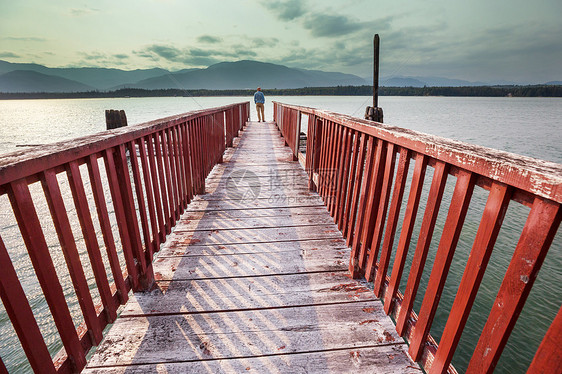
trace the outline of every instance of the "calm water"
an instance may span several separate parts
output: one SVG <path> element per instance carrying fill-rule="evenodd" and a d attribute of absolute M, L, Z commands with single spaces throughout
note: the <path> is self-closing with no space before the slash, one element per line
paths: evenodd
<path fill-rule="evenodd" d="M 385 123 L 555 162 L 562 164 L 562 99 L 536 98 L 456 98 L 434 97 L 380 97 L 380 105 L 384 108 Z M 86 135 L 105 130 L 104 109 L 125 109 L 130 125 L 189 111 L 250 100 L 246 97 L 182 98 L 144 98 L 0 101 L 0 154 L 22 149 L 18 145 L 42 144 Z M 562 274 L 562 235 L 558 233 L 506 349 L 495 372 L 510 373 L 524 372 L 544 333 L 560 307 Z M 492 257 L 453 363 L 462 373 L 467 364 L 488 314 L 514 249 L 514 241 L 520 234 L 528 209 L 513 202 L 509 208 Z M 477 187 L 466 221 L 431 333 L 438 338 L 441 334 L 467 259 L 487 195 Z M 365 106 L 370 104 L 370 97 L 267 97 L 266 118 L 272 118 L 271 100 L 309 106 L 362 117 Z M 29 262 L 17 256 L 26 252 L 17 243 L 16 226 L 10 217 L 8 200 L 4 195 L 0 200 L 0 232 L 23 279 L 34 278 Z M 7 319 L 6 313 L 0 304 L 0 355 L 12 372 L 26 372 L 25 366 L 16 362 L 21 360 L 21 348 L 15 349 L 13 343 L 14 333 Z M 40 290 L 32 280 L 25 288 L 38 320 L 46 321 L 41 327 L 52 350 L 57 352 L 56 335 Z M 448 185 L 429 256 L 427 266 L 431 265 L 442 229 L 454 181 L 451 176 Z M 430 273 L 424 271 L 421 288 L 425 288 Z M 415 234 L 410 249 L 410 258 L 415 247 L 416 239 Z M 419 232 L 422 217 L 418 217 L 415 232 Z M 256 120 L 255 108 L 251 105 L 251 117 Z M 47 240 L 56 243 L 56 234 Z M 56 268 L 65 268 L 62 259 Z M 415 309 L 419 311 L 420 299 L 415 303 Z M 423 197 L 419 212 L 424 212 Z M 428 169 L 427 182 L 432 179 Z M 423 196 L 428 194 L 427 184 Z"/>

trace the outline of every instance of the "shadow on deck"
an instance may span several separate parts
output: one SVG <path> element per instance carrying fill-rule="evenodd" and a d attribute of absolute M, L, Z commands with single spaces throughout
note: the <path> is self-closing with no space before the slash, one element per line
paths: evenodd
<path fill-rule="evenodd" d="M 308 191 L 306 174 L 292 156 L 274 124 L 249 123 L 235 147 L 227 150 L 222 164 L 216 166 L 206 181 L 206 193 L 195 198 L 166 242 L 154 264 L 155 286 L 151 291 L 133 295 L 87 365 L 84 373 L 126 373 L 149 372 L 183 373 L 350 372 L 419 373 L 421 369 L 407 356 L 407 347 L 384 312 L 382 304 L 367 287 L 366 283 L 351 279 L 348 274 L 349 249 L 318 195 Z"/>

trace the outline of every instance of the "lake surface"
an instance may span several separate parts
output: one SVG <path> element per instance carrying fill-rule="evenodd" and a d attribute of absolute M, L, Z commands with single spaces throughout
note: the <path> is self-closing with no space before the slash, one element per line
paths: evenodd
<path fill-rule="evenodd" d="M 385 123 L 458 140 L 556 162 L 562 164 L 562 98 L 461 98 L 439 97 L 382 97 L 379 101 L 384 110 Z M 130 125 L 195 110 L 251 100 L 247 97 L 177 97 L 173 98 L 139 98 L 0 101 L 0 154 L 25 149 L 18 146 L 48 143 L 86 135 L 105 130 L 105 109 L 125 109 Z M 524 372 L 550 323 L 558 311 L 562 297 L 562 235 L 558 232 L 526 305 L 495 372 L 512 373 Z M 513 202 L 509 207 L 505 224 L 500 233 L 495 250 L 453 362 L 460 372 L 464 371 L 471 355 L 514 249 L 513 237 L 519 237 L 528 209 Z M 478 188 L 473 197 L 475 208 L 470 209 L 459 243 L 431 333 L 436 337 L 440 336 L 467 259 L 487 193 Z M 317 96 L 295 97 L 268 97 L 266 105 L 266 119 L 272 119 L 272 101 L 308 106 L 362 117 L 366 106 L 371 104 L 371 97 L 331 97 Z M 8 199 L 3 195 L 0 199 L 0 234 L 11 251 L 12 260 L 20 269 L 20 276 L 32 275 L 33 269 L 18 254 L 25 255 L 25 249 L 15 244 L 17 227 L 12 220 L 8 220 L 10 208 Z M 21 355 L 21 348 L 13 349 L 18 344 L 4 310 L 0 304 L 0 354 L 12 372 L 26 372 L 26 365 L 13 361 L 26 360 Z M 56 335 L 39 287 L 31 281 L 24 286 L 38 318 L 46 321 L 41 328 L 53 352 L 57 352 Z M 440 236 L 446 212 L 440 212 L 434 239 Z M 439 241 L 433 240 L 427 266 L 431 265 Z M 425 287 L 429 274 L 425 271 L 421 287 Z M 410 258 L 415 247 L 416 239 L 414 235 L 410 249 Z M 417 217 L 415 233 L 419 232 L 421 217 Z M 419 310 L 422 298 L 417 298 L 414 309 Z M 255 107 L 251 104 L 251 118 L 256 119 Z M 424 204 L 423 199 L 418 212 L 423 212 Z M 453 177 L 447 189 L 454 187 Z M 65 267 L 62 258 L 57 267 Z M 451 198 L 446 191 L 444 201 Z M 56 234 L 47 240 L 56 241 Z M 432 180 L 429 172 L 425 180 Z M 70 290 L 72 285 L 64 285 Z"/>

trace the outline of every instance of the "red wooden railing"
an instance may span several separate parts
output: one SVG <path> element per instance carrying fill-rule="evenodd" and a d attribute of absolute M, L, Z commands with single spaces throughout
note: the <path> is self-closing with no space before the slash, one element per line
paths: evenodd
<path fill-rule="evenodd" d="M 7 194 L 34 270 L 57 329 L 63 348 L 53 359 L 41 332 L 4 242 L 0 236 L 0 296 L 32 369 L 42 373 L 57 372 L 62 373 L 79 371 L 85 366 L 87 352 L 101 341 L 104 327 L 115 320 L 117 308 L 127 301 L 129 291 L 145 290 L 151 286 L 154 278 L 152 263 L 155 254 L 195 194 L 204 191 L 206 177 L 216 163 L 221 162 L 225 146 L 232 145 L 232 141 L 249 117 L 249 103 L 241 103 L 218 108 L 202 110 L 139 125 L 127 127 L 0 157 L 0 196 Z M 55 264 L 50 252 L 30 188 L 36 181 L 41 183 L 58 240 L 81 312 L 78 324 L 71 314 Z M 73 204 L 77 214 L 82 237 L 77 237 L 72 229 L 68 212 Z M 72 200 L 60 191 L 64 173 L 72 196 Z M 83 238 L 88 254 L 80 256 L 76 243 Z M 114 237 L 110 216 L 117 222 L 119 239 Z M 99 241 L 94 225 L 96 215 L 104 244 Z M 91 269 L 93 281 L 88 283 L 87 261 Z M 101 301 L 98 305 L 91 292 L 97 292 Z M 8 371 L 0 358 L 0 373 Z M 109 264 L 102 260 L 102 248 L 106 254 Z M 124 256 L 125 268 L 120 265 L 119 256 Z M 93 202 L 87 198 L 87 190 L 93 197 Z M 89 208 L 95 204 L 95 214 Z"/>
<path fill-rule="evenodd" d="M 297 155 L 301 115 L 308 115 L 308 127 L 305 168 L 309 175 L 309 187 L 319 193 L 351 248 L 350 271 L 353 276 L 373 282 L 374 293 L 384 301 L 384 311 L 395 319 L 397 332 L 409 342 L 409 354 L 429 373 L 456 372 L 451 362 L 483 278 L 509 203 L 514 201 L 531 208 L 519 238 L 513 238 L 514 252 L 467 369 L 467 373 L 485 373 L 493 371 L 517 320 L 559 226 L 562 215 L 562 165 L 510 154 L 312 108 L 274 103 L 274 118 L 288 145 Z M 429 333 L 436 313 L 475 186 L 489 191 L 475 239 L 439 343 Z M 562 312 L 559 312 L 540 345 L 528 372 L 562 372 L 562 367 Z M 449 174 L 457 178 L 439 243 L 425 292 L 417 294 Z M 417 243 L 412 259 L 405 289 L 399 290 L 412 237 L 426 172 L 431 167 L 433 173 Z M 403 221 L 398 225 L 405 186 L 410 185 Z M 417 313 L 413 308 L 415 297 L 424 298 Z M 411 180 L 408 173 L 412 159 L 414 166 Z M 394 253 L 393 267 L 389 270 L 389 263 Z M 400 236 L 396 238 L 397 227 L 401 225 Z M 393 254 L 395 238 L 398 244 Z"/>

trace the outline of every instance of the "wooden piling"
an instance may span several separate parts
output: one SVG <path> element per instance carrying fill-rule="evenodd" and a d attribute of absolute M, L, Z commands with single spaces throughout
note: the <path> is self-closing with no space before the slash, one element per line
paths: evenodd
<path fill-rule="evenodd" d="M 106 122 L 106 126 L 107 130 L 109 130 L 127 126 L 127 120 L 126 115 L 124 110 L 106 110 L 105 112 Z"/>

